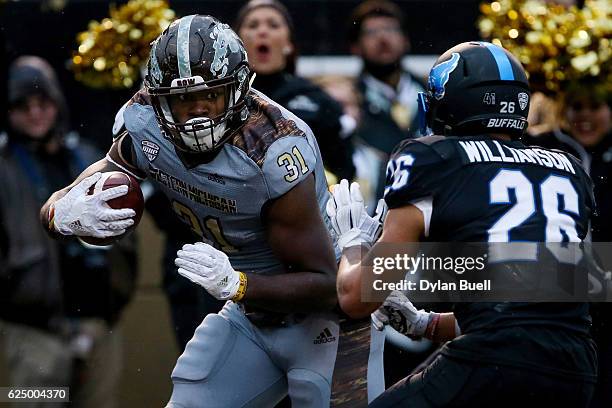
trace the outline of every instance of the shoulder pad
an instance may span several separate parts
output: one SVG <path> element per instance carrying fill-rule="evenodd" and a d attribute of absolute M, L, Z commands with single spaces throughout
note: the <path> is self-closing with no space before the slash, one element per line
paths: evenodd
<path fill-rule="evenodd" d="M 411 139 L 413 140 L 427 145 L 431 145 L 437 142 L 444 140 L 446 140 L 446 137 L 437 135 L 427 135 L 429 136 L 425 136 L 415 139 Z"/>
<path fill-rule="evenodd" d="M 411 139 L 406 139 L 398 144 L 391 155 L 392 159 L 394 157 L 411 153 L 418 154 L 424 158 L 427 158 L 427 162 L 434 160 L 443 160 L 450 157 L 452 149 L 449 148 L 448 143 L 444 143 L 448 139 L 443 136 L 426 136 L 421 138 Z"/>
<path fill-rule="evenodd" d="M 250 116 L 246 123 L 242 126 L 230 140 L 229 143 L 242 150 L 255 162 L 261 167 L 265 158 L 267 149 L 279 139 L 288 136 L 296 136 L 306 139 L 306 134 L 298 125 L 294 120 L 284 117 L 279 108 L 260 97 L 254 94 L 250 100 L 250 107 L 251 111 Z"/>
<path fill-rule="evenodd" d="M 143 106 L 139 104 L 129 104 L 126 108 L 123 115 L 125 128 L 132 134 L 136 134 L 145 129 L 153 129 L 157 128 L 157 121 L 152 106 Z"/>
<path fill-rule="evenodd" d="M 448 160 L 454 153 L 455 149 L 452 142 L 445 137 L 437 136 L 429 136 L 421 138 L 403 141 L 395 150 L 388 163 L 386 177 L 385 199 L 390 208 L 394 208 L 404 206 L 417 199 L 433 196 L 438 192 L 441 182 L 445 177 L 448 171 Z"/>
<path fill-rule="evenodd" d="M 123 104 L 116 114 L 115 116 L 114 123 L 112 128 L 113 140 L 116 140 L 120 135 L 126 128 L 124 114 L 128 106 L 133 104 L 146 105 L 151 105 L 150 96 L 147 91 L 143 88 L 142 88 L 134 94 L 127 102 Z"/>
<path fill-rule="evenodd" d="M 116 139 L 125 128 L 125 121 L 123 116 L 126 109 L 129 103 L 129 101 L 122 105 L 122 106 L 116 114 L 115 117 L 113 127 L 112 126 L 113 139 Z"/>
<path fill-rule="evenodd" d="M 262 165 L 262 170 L 267 186 L 270 198 L 275 198 L 284 194 L 305 179 L 308 175 L 314 171 L 317 163 L 317 157 L 315 152 L 308 142 L 307 138 L 300 136 L 285 136 L 273 142 L 266 151 L 265 159 Z"/>

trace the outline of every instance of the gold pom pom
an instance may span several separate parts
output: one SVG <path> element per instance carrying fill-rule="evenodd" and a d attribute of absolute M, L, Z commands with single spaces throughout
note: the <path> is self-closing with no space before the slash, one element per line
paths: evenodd
<path fill-rule="evenodd" d="M 483 37 L 498 45 L 502 45 L 518 57 L 528 73 L 536 88 L 545 88 L 551 91 L 557 91 L 568 81 L 575 81 L 587 76 L 601 76 L 603 81 L 612 82 L 612 71 L 610 41 L 612 34 L 612 2 L 608 0 L 586 0 L 583 9 L 554 3 L 544 0 L 500 0 L 491 2 L 485 2 L 480 5 L 481 16 L 478 22 L 478 26 Z"/>
<path fill-rule="evenodd" d="M 87 31 L 82 32 L 77 35 L 78 46 L 71 60 L 71 67 L 77 80 L 82 82 L 88 86 L 96 88 L 128 88 L 133 86 L 138 79 L 141 67 L 145 64 L 149 56 L 151 42 L 175 19 L 175 12 L 170 9 L 166 0 L 132 0 L 118 8 L 111 6 L 109 12 L 110 16 L 99 21 L 90 21 Z"/>

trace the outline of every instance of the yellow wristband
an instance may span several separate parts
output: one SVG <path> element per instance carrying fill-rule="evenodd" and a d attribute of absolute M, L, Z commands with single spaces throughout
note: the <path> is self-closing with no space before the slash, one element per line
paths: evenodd
<path fill-rule="evenodd" d="M 247 288 L 247 277 L 245 273 L 238 271 L 239 275 L 239 286 L 237 292 L 233 298 L 231 299 L 235 302 L 237 302 L 241 300 L 245 295 Z"/>

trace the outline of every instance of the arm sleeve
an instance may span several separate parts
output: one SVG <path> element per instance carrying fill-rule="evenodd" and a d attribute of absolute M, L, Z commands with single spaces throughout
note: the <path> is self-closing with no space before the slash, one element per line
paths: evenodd
<path fill-rule="evenodd" d="M 284 194 L 298 184 L 314 171 L 318 159 L 315 152 L 308 142 L 306 138 L 301 136 L 287 136 L 277 140 L 268 148 L 262 168 L 263 174 L 267 187 L 270 200 L 274 199 Z"/>

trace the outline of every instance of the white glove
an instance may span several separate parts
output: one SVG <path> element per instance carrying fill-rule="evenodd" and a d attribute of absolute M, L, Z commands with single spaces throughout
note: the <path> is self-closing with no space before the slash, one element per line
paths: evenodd
<path fill-rule="evenodd" d="M 327 213 L 330 218 L 332 226 L 338 238 L 338 244 L 341 249 L 362 244 L 371 245 L 376 241 L 382 229 L 382 224 L 387 211 L 387 207 L 383 199 L 379 200 L 374 217 L 369 216 L 364 205 L 364 200 L 360 190 L 359 184 L 355 182 L 351 184 L 349 192 L 349 185 L 347 179 L 342 179 L 339 185 L 335 185 L 332 191 L 332 197 L 328 200 L 326 208 Z"/>
<path fill-rule="evenodd" d="M 65 196 L 55 202 L 50 209 L 50 226 L 63 235 L 89 236 L 99 238 L 105 238 L 124 234 L 128 228 L 134 224 L 135 211 L 131 209 L 113 209 L 108 206 L 106 201 L 125 195 L 128 191 L 128 186 L 117 186 L 88 195 L 89 188 L 98 182 L 104 182 L 103 174 L 99 172 L 84 179 L 70 190 Z"/>
<path fill-rule="evenodd" d="M 226 254 L 203 242 L 183 245 L 182 250 L 177 250 L 177 257 L 174 264 L 179 267 L 178 273 L 195 283 L 203 287 L 215 298 L 221 300 L 233 299 L 237 294 L 240 287 L 240 273 L 234 270 Z"/>
<path fill-rule="evenodd" d="M 371 319 L 377 330 L 383 330 L 384 326 L 388 324 L 400 333 L 413 338 L 421 338 L 426 332 L 432 312 L 427 312 L 423 310 L 417 310 L 407 297 L 401 291 L 392 291 L 384 302 L 381 307 L 371 314 Z"/>

